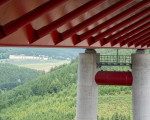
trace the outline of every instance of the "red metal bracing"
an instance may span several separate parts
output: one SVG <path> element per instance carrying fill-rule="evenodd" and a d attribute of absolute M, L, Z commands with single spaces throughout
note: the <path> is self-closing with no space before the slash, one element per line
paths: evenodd
<path fill-rule="evenodd" d="M 51 32 L 52 32 L 66 23 L 70 21 L 84 13 L 96 6 L 100 4 L 106 0 L 93 0 L 89 2 L 80 7 L 73 11 L 60 18 L 46 26 L 43 27 L 36 31 L 37 34 L 36 35 L 40 38 L 41 38 L 50 33 Z M 34 39 L 33 41 L 35 41 Z"/>
<path fill-rule="evenodd" d="M 124 35 L 119 38 L 120 39 L 125 40 L 123 39 L 128 38 L 137 33 L 149 27 L 150 26 L 150 22 L 147 23 L 137 28 L 132 31 L 127 33 L 127 34 Z M 109 39 L 109 38 L 105 40 L 107 41 L 111 39 Z M 111 36 L 110 35 L 110 37 L 111 37 Z"/>
<path fill-rule="evenodd" d="M 134 12 L 144 6 L 149 2 L 147 1 L 143 1 L 139 3 L 125 11 L 112 18 L 107 21 L 106 21 L 103 23 L 92 29 L 85 33 L 81 35 L 80 34 L 80 39 L 83 40 L 96 33 L 110 25 L 114 23 L 127 16 L 133 12 Z M 94 41 L 99 41 L 100 40 L 98 35 L 94 38 L 96 40 Z"/>
<path fill-rule="evenodd" d="M 147 47 L 150 47 L 150 41 L 147 45 Z"/>
<path fill-rule="evenodd" d="M 99 48 L 115 48 L 138 49 L 150 49 L 150 47 L 147 48 L 146 45 L 149 46 L 149 32 L 148 28 L 150 27 L 150 0 L 0 0 L 0 46 L 31 47 L 49 47 L 88 48 L 92 49 Z"/>
<path fill-rule="evenodd" d="M 99 85 L 112 85 L 127 86 L 132 86 L 133 78 L 132 73 L 130 72 L 120 72 L 106 71 L 100 71 L 96 74 L 95 79 L 96 83 Z"/>
<path fill-rule="evenodd" d="M 145 17 L 141 20 L 138 21 L 127 27 L 122 30 L 111 36 L 109 36 L 111 37 L 107 39 L 112 39 L 113 41 L 112 40 L 111 44 L 113 47 L 114 45 L 123 41 L 129 37 L 124 33 L 127 33 L 133 29 L 134 29 L 144 23 L 150 20 L 150 16 L 147 16 Z M 114 39 L 114 40 L 111 38 L 115 37 L 118 39 Z M 126 35 L 123 35 L 124 34 Z M 121 36 L 122 35 L 124 36 Z M 119 37 L 120 36 L 122 37 Z M 117 38 L 118 37 L 120 38 Z"/>
<path fill-rule="evenodd" d="M 36 19 L 45 13 L 55 8 L 65 2 L 67 2 L 67 0 L 61 0 L 57 1 L 55 0 L 51 0 L 49 1 L 35 9 L 20 17 L 15 20 L 12 21 L 1 27 L 2 35 L 4 35 L 0 37 L 0 39 L 1 39 L 6 36 L 14 32 L 25 25 Z"/>
<path fill-rule="evenodd" d="M 145 34 L 142 36 L 133 41 L 129 43 L 128 42 L 128 47 L 132 46 L 134 44 L 136 48 L 138 44 L 139 46 L 141 41 L 146 39 L 146 38 L 150 36 L 150 33 L 146 33 L 148 34 Z"/>
<path fill-rule="evenodd" d="M 111 28 L 100 34 L 95 37 L 96 42 L 98 40 L 102 40 L 100 41 L 102 46 L 108 43 L 108 42 L 112 42 L 110 40 L 108 41 L 104 40 L 103 42 L 103 38 L 107 36 L 108 35 L 110 35 L 114 32 L 125 26 L 126 26 L 134 21 L 139 18 L 143 16 L 148 13 L 150 13 L 150 7 L 146 9 L 135 15 L 130 18 L 129 18 L 118 24 Z"/>
<path fill-rule="evenodd" d="M 120 46 L 123 46 L 131 42 L 140 37 L 144 34 L 148 33 L 150 30 L 150 28 L 148 28 L 140 32 L 129 38 L 120 43 Z"/>
<path fill-rule="evenodd" d="M 150 43 L 150 35 L 148 38 L 144 39 L 142 43 L 141 42 L 141 47 L 143 47 L 147 45 L 147 47 Z"/>
<path fill-rule="evenodd" d="M 9 1 L 11 0 L 0 0 L 0 6 L 3 5 Z"/>
<path fill-rule="evenodd" d="M 146 38 L 139 42 L 135 44 L 135 47 L 139 47 L 137 46 L 141 45 L 141 47 L 145 47 L 144 46 L 149 44 L 150 42 L 150 34 L 149 37 Z"/>
<path fill-rule="evenodd" d="M 104 10 L 100 12 L 94 16 L 88 19 L 77 25 L 66 31 L 61 34 L 63 39 L 65 39 L 75 34 L 79 31 L 83 29 L 97 21 L 103 18 L 104 17 L 105 17 L 109 14 L 113 13 L 114 12 L 120 8 L 130 3 L 132 0 L 126 0 L 124 1 L 120 1 L 117 3 Z M 85 36 L 80 36 L 81 41 L 82 40 L 85 38 L 81 38 Z"/>

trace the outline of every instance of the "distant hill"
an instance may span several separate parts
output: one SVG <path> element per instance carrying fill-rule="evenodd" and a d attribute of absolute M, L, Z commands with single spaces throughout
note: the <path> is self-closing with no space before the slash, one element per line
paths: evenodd
<path fill-rule="evenodd" d="M 77 64 L 78 66 L 77 60 L 73 60 L 70 64 L 61 66 L 52 70 L 49 74 L 42 75 L 35 79 L 24 84 L 5 93 L 0 95 L 0 118 L 3 120 L 75 120 L 76 110 L 76 105 L 77 83 Z M 131 87 L 113 86 L 99 86 L 99 93 L 98 116 L 98 120 L 101 118 L 101 120 L 130 120 L 130 117 L 132 113 L 131 106 Z M 106 69 L 109 70 L 110 68 Z"/>
<path fill-rule="evenodd" d="M 20 67 L 13 65 L 9 64 L 5 64 L 1 63 L 0 66 L 0 88 L 2 91 L 11 90 L 13 88 L 23 84 L 26 82 L 31 80 L 39 76 L 41 72 L 34 70 L 26 68 Z"/>
<path fill-rule="evenodd" d="M 6 59 L 10 56 L 9 55 L 13 54 L 11 55 L 18 55 L 23 54 L 29 56 L 36 56 L 43 55 L 51 57 L 54 59 L 59 59 L 63 60 L 69 58 L 71 58 L 72 59 L 77 57 L 78 55 L 78 53 L 83 52 L 84 52 L 84 49 L 71 49 L 67 48 L 69 49 L 65 48 L 16 48 L 6 47 L 4 48 L 0 48 L 0 59 Z"/>

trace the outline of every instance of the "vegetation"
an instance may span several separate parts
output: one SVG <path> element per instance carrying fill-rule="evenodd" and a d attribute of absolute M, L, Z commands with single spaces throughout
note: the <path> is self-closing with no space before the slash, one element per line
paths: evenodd
<path fill-rule="evenodd" d="M 77 59 L 70 62 L 70 64 L 64 65 L 54 68 L 50 72 L 46 74 L 42 74 L 36 71 L 35 72 L 35 79 L 31 80 L 32 78 L 25 79 L 25 82 L 19 86 L 4 92 L 4 90 L 0 89 L 0 120 L 76 120 L 76 111 L 77 77 L 77 66 L 78 64 Z M 131 87 L 117 86 L 99 86 L 98 109 L 98 117 L 97 115 L 98 120 L 132 120 L 132 104 Z M 22 68 L 17 67 L 18 71 L 15 70 L 14 65 L 10 66 L 8 71 L 1 73 L 4 75 L 0 75 L 1 76 L 5 76 L 3 81 L 7 82 L 18 81 L 18 76 L 13 74 L 17 73 L 19 76 L 19 71 L 28 75 L 28 71 L 31 74 L 33 70 L 26 69 L 25 71 L 19 70 Z M 132 70 L 128 67 L 102 67 L 101 70 L 118 71 L 125 71 Z M 116 50 L 110 49 L 105 50 L 101 49 L 97 51 L 104 55 L 109 55 L 116 54 Z M 119 50 L 119 54 L 126 55 L 130 54 L 135 52 L 135 50 Z M 6 76 L 8 75 L 5 73 L 11 74 L 15 77 L 10 80 Z M 37 79 L 36 77 L 40 74 L 41 74 Z M 7 67 L 7 64 L 3 66 Z M 1 80 L 0 84 L 2 84 Z M 10 73 L 13 71 L 15 72 Z M 1 67 L 0 68 L 5 69 Z"/>
<path fill-rule="evenodd" d="M 70 64 L 66 65 L 63 65 L 54 69 L 49 73 L 44 75 L 42 75 L 35 79 L 26 83 L 0 95 L 0 118 L 3 120 L 61 120 L 75 120 L 76 112 L 76 99 L 77 77 L 77 60 L 73 60 Z M 99 93 L 98 116 L 98 120 L 131 120 L 129 119 L 132 114 L 131 109 L 131 87 L 113 86 L 99 86 Z"/>
<path fill-rule="evenodd" d="M 35 63 L 25 64 L 19 65 L 19 66 L 28 68 L 38 70 L 51 69 L 56 67 L 57 66 L 64 65 L 62 64 L 67 64 L 71 61 L 63 60 L 49 60 L 47 61 L 39 63 L 41 62 L 37 63 Z"/>
<path fill-rule="evenodd" d="M 40 48 L 42 49 L 36 48 L 0 48 L 0 59 L 7 59 L 10 57 L 8 56 L 12 54 L 14 55 L 18 55 L 23 54 L 29 56 L 34 56 L 32 55 L 36 56 L 43 55 L 51 57 L 54 59 L 62 60 L 66 60 L 66 58 L 76 58 L 79 52 L 83 52 L 83 50 L 81 49 L 65 49 L 59 48 L 61 49 L 51 48 L 52 49 L 46 48 Z"/>
<path fill-rule="evenodd" d="M 0 88 L 1 94 L 3 90 L 4 91 L 11 90 L 13 88 L 23 84 L 26 82 L 27 82 L 35 78 L 40 75 L 40 72 L 38 71 L 25 68 L 14 66 L 16 65 L 6 64 L 0 64 Z"/>

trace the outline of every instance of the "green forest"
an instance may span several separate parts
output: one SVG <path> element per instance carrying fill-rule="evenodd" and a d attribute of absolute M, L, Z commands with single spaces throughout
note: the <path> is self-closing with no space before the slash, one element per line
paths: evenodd
<path fill-rule="evenodd" d="M 26 73 L 28 77 L 28 72 L 33 74 L 34 76 L 33 78 L 27 77 L 23 80 L 23 78 L 18 78 L 18 76 L 13 76 L 15 77 L 11 79 L 15 82 L 19 79 L 22 81 L 24 81 L 23 84 L 20 84 L 12 89 L 6 90 L 1 89 L 0 98 L 0 120 L 76 120 L 76 107 L 77 85 L 77 78 L 78 59 L 72 60 L 70 64 L 60 66 L 51 70 L 49 73 L 43 74 L 39 72 L 32 70 L 30 71 L 26 69 L 22 68 L 24 71 L 18 70 L 22 73 Z M 98 117 L 97 115 L 98 120 L 132 120 L 132 98 L 131 87 L 119 86 L 99 86 L 98 109 Z M 119 70 L 123 71 L 132 70 L 128 67 L 104 67 L 100 69 L 107 70 Z M 116 50 L 96 50 L 102 54 L 116 54 Z M 120 50 L 119 53 L 122 54 L 130 54 L 136 52 L 133 50 Z M 13 82 L 9 78 L 5 77 L 6 81 Z M 13 64 L 12 69 L 15 69 L 15 66 Z M 12 71 L 10 68 L 8 71 Z M 21 68 L 16 68 L 19 69 Z"/>
<path fill-rule="evenodd" d="M 51 49 L 47 48 L 39 48 L 41 49 L 37 48 L 17 48 L 3 47 L 5 48 L 0 48 L 0 59 L 8 59 L 9 57 L 9 55 L 18 55 L 23 54 L 27 56 L 35 56 L 44 55 L 50 57 L 52 57 L 54 59 L 61 60 L 65 60 L 67 58 L 72 58 L 70 59 L 76 58 L 79 52 L 83 52 L 85 50 L 81 49 L 70 49 L 64 48 L 66 49 L 62 48 L 59 49 L 55 48 Z"/>
<path fill-rule="evenodd" d="M 6 64 L 0 64 L 0 89 L 1 93 L 3 91 L 7 91 L 12 89 L 20 85 L 24 84 L 24 83 L 29 81 L 37 77 L 42 73 L 38 71 L 25 68 L 23 68 L 10 64 L 4 63 Z"/>

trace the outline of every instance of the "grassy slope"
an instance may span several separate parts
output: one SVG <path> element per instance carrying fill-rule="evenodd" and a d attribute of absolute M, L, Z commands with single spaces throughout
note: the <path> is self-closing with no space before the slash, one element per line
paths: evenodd
<path fill-rule="evenodd" d="M 21 59 L 15 60 L 9 59 L 5 59 L 0 61 L 3 63 L 7 63 L 16 65 L 22 67 L 33 69 L 37 70 L 48 71 L 53 68 L 57 66 L 64 65 L 62 64 L 67 64 L 71 61 L 63 60 L 58 60 L 54 59 L 50 60 L 25 60 Z"/>
<path fill-rule="evenodd" d="M 101 117 L 102 117 L 106 118 L 111 116 L 116 113 L 118 113 L 122 115 L 129 116 L 129 115 L 132 116 L 132 99 L 131 95 L 110 95 L 106 96 L 99 96 L 98 112 L 98 116 Z"/>
<path fill-rule="evenodd" d="M 0 96 L 0 103 L 4 102 L 6 105 L 1 111 L 0 117 L 4 120 L 61 120 L 70 120 L 75 119 L 76 99 L 76 91 L 77 69 L 77 62 L 74 62 L 62 68 L 52 71 L 51 73 L 44 76 L 39 77 L 38 79 L 34 80 L 8 92 L 4 95 Z M 99 119 L 101 116 L 106 117 L 111 117 L 116 111 L 123 115 L 131 115 L 131 90 L 126 87 L 102 86 L 98 86 L 100 87 L 99 91 L 99 98 L 98 113 Z M 52 90 L 50 95 L 48 90 Z M 36 88 L 36 91 L 32 91 L 35 90 L 35 89 L 32 88 Z M 14 102 L 13 99 L 16 101 L 18 102 Z M 56 86 L 56 88 L 53 87 Z M 47 85 L 52 85 L 50 86 Z"/>
<path fill-rule="evenodd" d="M 13 105 L 12 106 L 2 110 L 1 112 L 2 116 L 1 117 L 5 120 L 50 120 L 67 120 L 75 119 L 76 101 L 76 85 L 74 84 L 70 87 L 68 87 L 62 91 L 57 94 L 52 95 L 38 96 L 34 96 L 29 98 L 28 100 L 20 102 L 20 103 Z M 102 116 L 106 118 L 111 116 L 116 112 L 120 113 L 118 114 L 127 115 L 132 114 L 131 109 L 131 95 L 113 95 L 109 96 L 99 96 L 98 113 L 99 118 Z M 68 90 L 69 88 L 69 92 Z M 65 97 L 64 95 L 65 93 Z"/>
<path fill-rule="evenodd" d="M 66 118 L 68 118 L 68 120 L 70 120 L 75 117 L 75 113 L 76 93 L 76 86 L 74 83 L 72 86 L 68 87 L 62 91 L 57 94 L 52 95 L 38 96 L 34 96 L 29 98 L 28 100 L 20 102 L 17 104 L 15 104 L 1 111 L 2 116 L 1 117 L 5 120 L 61 120 L 66 120 Z M 67 90 L 70 89 L 69 91 Z M 65 97 L 64 95 L 65 93 Z M 68 117 L 66 117 L 67 115 Z M 75 89 L 72 89 L 73 88 Z"/>
<path fill-rule="evenodd" d="M 41 55 L 45 55 L 51 57 L 53 57 L 55 59 L 63 59 L 63 60 L 67 58 L 76 58 L 79 52 L 83 52 L 83 50 L 81 49 L 69 49 L 65 48 L 67 49 L 63 48 L 19 48 L 3 47 L 5 48 L 0 48 L 0 54 L 1 52 L 0 59 L 2 54 L 3 55 L 7 58 L 8 58 L 10 54 L 17 55 L 23 54 L 31 56 L 35 55 L 36 56 Z"/>
<path fill-rule="evenodd" d="M 69 61 L 63 60 L 59 60 L 61 61 L 57 61 L 52 63 L 51 62 L 47 63 L 39 63 L 29 64 L 19 65 L 19 66 L 28 68 L 33 69 L 34 69 L 38 70 L 44 68 L 42 69 L 49 67 L 50 68 L 54 68 L 52 67 L 58 66 L 69 63 Z"/>
<path fill-rule="evenodd" d="M 26 68 L 19 67 L 15 65 L 7 64 L 0 63 L 0 89 L 5 90 L 3 89 L 9 90 L 19 85 L 21 85 L 28 81 L 29 81 L 39 76 L 41 72 L 34 70 L 33 70 Z"/>

